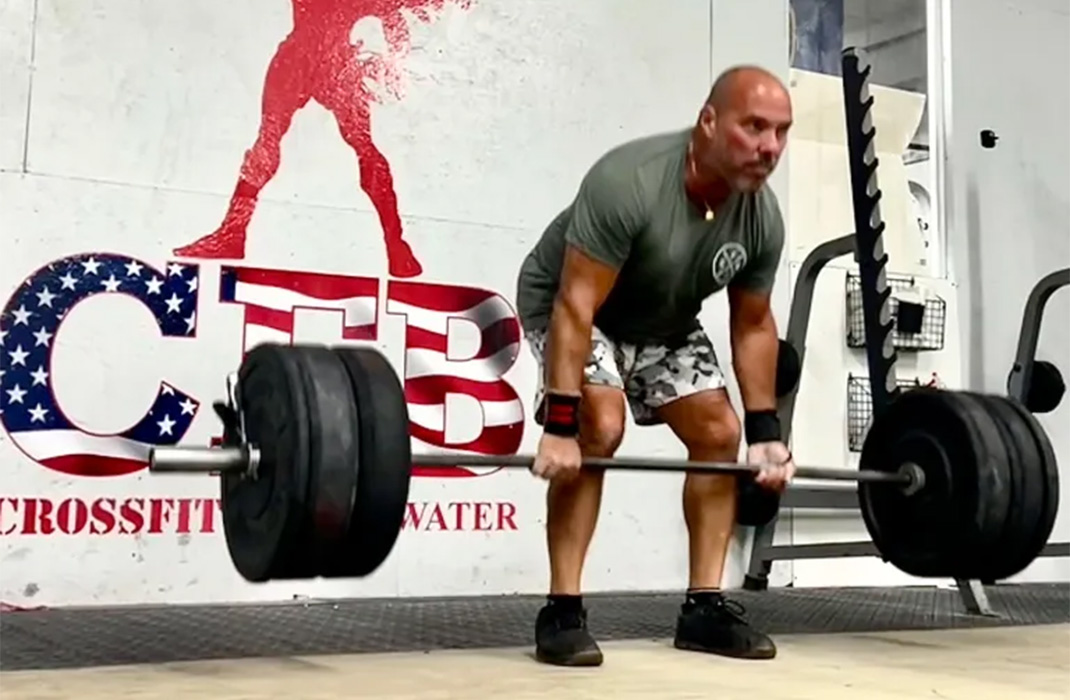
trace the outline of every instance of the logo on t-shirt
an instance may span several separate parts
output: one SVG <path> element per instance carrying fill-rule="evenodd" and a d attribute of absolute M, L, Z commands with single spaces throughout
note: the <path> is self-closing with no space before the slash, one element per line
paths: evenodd
<path fill-rule="evenodd" d="M 744 268 L 747 262 L 747 251 L 739 242 L 730 242 L 721 246 L 714 256 L 712 263 L 712 275 L 715 282 L 719 285 L 723 286 L 728 284 L 736 274 Z"/>

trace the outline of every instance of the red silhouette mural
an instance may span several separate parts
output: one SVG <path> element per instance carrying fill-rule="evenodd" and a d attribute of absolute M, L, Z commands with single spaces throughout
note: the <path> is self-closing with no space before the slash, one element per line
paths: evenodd
<path fill-rule="evenodd" d="M 280 44 L 266 71 L 262 95 L 261 120 L 256 141 L 247 152 L 226 214 L 218 230 L 176 250 L 174 254 L 188 257 L 244 259 L 247 231 L 260 193 L 280 167 L 280 146 L 296 112 L 313 99 L 334 115 L 343 140 L 353 149 L 358 161 L 359 184 L 375 206 L 383 231 L 390 276 L 415 278 L 423 269 L 403 234 L 391 169 L 387 157 L 376 147 L 371 136 L 370 103 L 384 99 L 373 87 L 377 86 L 396 98 L 401 98 L 400 60 L 411 47 L 407 14 L 427 23 L 431 21 L 431 11 L 442 9 L 447 1 L 467 9 L 471 0 L 293 0 L 293 29 Z M 366 54 L 362 43 L 350 43 L 350 33 L 357 22 L 370 17 L 379 18 L 388 49 L 386 55 Z"/>

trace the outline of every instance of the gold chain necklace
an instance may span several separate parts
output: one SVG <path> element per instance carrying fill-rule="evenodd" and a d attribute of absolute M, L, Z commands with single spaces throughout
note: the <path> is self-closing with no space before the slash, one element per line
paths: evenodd
<path fill-rule="evenodd" d="M 689 141 L 688 147 L 687 158 L 691 175 L 697 179 L 697 173 L 693 156 L 693 142 Z M 702 203 L 706 210 L 705 219 L 708 222 L 712 222 L 715 218 L 715 212 L 710 207 L 705 197 L 701 197 Z"/>

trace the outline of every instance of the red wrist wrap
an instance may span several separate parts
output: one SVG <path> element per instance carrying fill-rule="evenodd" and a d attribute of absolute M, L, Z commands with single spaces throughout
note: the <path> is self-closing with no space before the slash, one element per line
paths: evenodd
<path fill-rule="evenodd" d="M 544 419 L 543 423 L 544 431 L 551 434 L 569 437 L 576 437 L 579 432 L 579 412 L 581 397 L 576 395 L 571 395 L 547 393 L 543 403 Z"/>

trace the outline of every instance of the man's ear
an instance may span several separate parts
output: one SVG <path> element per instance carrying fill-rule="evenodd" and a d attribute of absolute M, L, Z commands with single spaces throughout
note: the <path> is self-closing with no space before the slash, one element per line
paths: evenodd
<path fill-rule="evenodd" d="M 701 110 L 699 116 L 699 125 L 703 132 L 708 137 L 712 137 L 716 124 L 717 117 L 716 110 L 711 104 L 705 104 Z"/>

